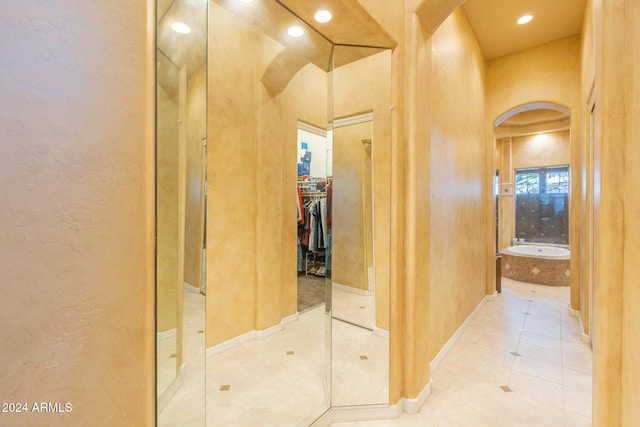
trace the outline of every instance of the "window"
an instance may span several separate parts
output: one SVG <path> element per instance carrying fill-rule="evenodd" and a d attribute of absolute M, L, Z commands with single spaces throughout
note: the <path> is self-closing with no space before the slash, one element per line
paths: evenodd
<path fill-rule="evenodd" d="M 539 173 L 516 172 L 516 194 L 539 194 Z"/>
<path fill-rule="evenodd" d="M 515 185 L 516 201 L 516 237 L 524 239 L 529 242 L 557 244 L 568 244 L 568 233 L 569 203 L 568 199 L 569 187 L 569 175 L 568 166 L 554 167 L 516 170 L 516 181 Z"/>

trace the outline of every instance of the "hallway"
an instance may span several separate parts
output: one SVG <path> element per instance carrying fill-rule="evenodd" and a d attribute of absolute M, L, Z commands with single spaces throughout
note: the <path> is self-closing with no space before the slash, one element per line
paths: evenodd
<path fill-rule="evenodd" d="M 503 292 L 484 305 L 457 342 L 432 373 L 432 394 L 417 415 L 405 414 L 396 420 L 337 423 L 331 424 L 336 427 L 395 426 L 488 427 L 524 426 L 567 427 L 591 426 L 591 351 L 589 346 L 581 342 L 578 320 L 568 314 L 569 288 L 534 285 L 502 278 Z"/>

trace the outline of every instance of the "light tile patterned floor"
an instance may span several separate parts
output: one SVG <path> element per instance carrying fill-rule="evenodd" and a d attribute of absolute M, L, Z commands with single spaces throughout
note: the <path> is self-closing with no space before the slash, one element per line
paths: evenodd
<path fill-rule="evenodd" d="M 325 330 L 326 316 L 323 305 L 302 313 L 298 319 L 284 325 L 283 329 L 262 339 L 254 339 L 235 346 L 221 353 L 208 357 L 206 363 L 207 426 L 212 427 L 224 426 L 243 427 L 268 426 L 289 427 L 308 426 L 329 407 L 329 399 L 327 370 L 329 355 L 325 346 Z M 229 386 L 227 390 L 220 389 L 224 385 Z"/>
<path fill-rule="evenodd" d="M 404 414 L 398 420 L 366 421 L 347 423 L 333 423 L 335 427 L 401 426 L 440 427 L 488 427 L 519 426 L 571 427 L 591 425 L 591 347 L 581 342 L 578 320 L 568 315 L 569 288 L 565 287 L 554 287 L 527 284 L 503 278 L 503 292 L 493 301 L 487 302 L 449 353 L 432 373 L 433 393 L 417 415 Z"/>
<path fill-rule="evenodd" d="M 503 293 L 484 306 L 453 348 L 432 373 L 433 393 L 417 415 L 403 415 L 397 420 L 334 423 L 335 427 L 399 426 L 442 427 L 524 426 L 569 427 L 591 425 L 591 352 L 589 346 L 581 342 L 577 319 L 568 315 L 569 289 L 527 284 L 503 279 Z M 307 425 L 309 421 L 285 415 L 286 419 L 274 419 L 272 413 L 279 411 L 284 414 L 294 406 L 307 406 L 326 401 L 326 391 L 308 385 L 325 383 L 321 377 L 308 382 L 303 374 L 311 372 L 306 368 L 292 376 L 289 367 L 271 363 L 267 372 L 258 365 L 250 365 L 238 354 L 230 352 L 228 364 L 212 363 L 217 359 L 208 358 L 207 425 L 250 426 Z M 191 361 L 183 385 L 165 410 L 159 426 L 203 426 L 202 419 L 197 419 L 204 392 L 200 372 L 204 370 L 204 358 L 198 351 L 199 356 Z M 317 367 L 315 375 L 322 375 L 318 355 L 324 351 L 318 328 L 312 326 L 322 320 L 322 309 L 293 323 L 301 328 L 294 339 L 286 333 L 261 342 L 257 353 L 266 359 L 270 351 L 265 344 L 273 342 L 275 351 L 280 351 L 282 364 L 291 362 L 304 351 L 314 355 Z M 359 340 L 352 336 L 341 345 L 353 345 L 354 356 L 365 355 L 370 359 L 361 364 L 389 363 L 384 359 L 378 360 L 378 338 L 367 337 L 361 350 L 356 344 Z M 192 321 L 186 320 L 188 347 L 201 348 L 203 344 L 202 321 L 200 315 Z M 225 377 L 233 377 L 236 364 L 242 369 L 235 373 L 247 381 L 230 379 L 231 391 L 219 392 Z M 191 303 L 203 313 L 203 296 L 185 295 L 187 305 Z M 294 396 L 277 385 L 292 382 L 301 389 Z M 291 343 L 300 339 L 306 344 L 294 347 L 295 355 L 286 355 Z M 334 389 L 334 396 L 361 394 L 355 390 L 343 392 Z M 266 383 L 260 372 L 276 375 L 276 380 Z M 255 388 L 256 382 L 268 386 Z M 349 387 L 362 386 L 354 381 Z M 377 387 L 366 387 L 371 393 Z"/>

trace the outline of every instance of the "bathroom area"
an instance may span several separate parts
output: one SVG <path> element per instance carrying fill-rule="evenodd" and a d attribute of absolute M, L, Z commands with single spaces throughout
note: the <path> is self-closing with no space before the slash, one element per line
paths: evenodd
<path fill-rule="evenodd" d="M 518 281 L 551 286 L 569 286 L 571 273 L 570 262 L 571 255 L 569 242 L 571 147 L 571 121 L 570 110 L 562 106 L 548 103 L 537 103 L 518 107 L 502 115 L 494 123 L 496 170 L 495 178 L 497 242 L 496 243 L 502 277 Z"/>

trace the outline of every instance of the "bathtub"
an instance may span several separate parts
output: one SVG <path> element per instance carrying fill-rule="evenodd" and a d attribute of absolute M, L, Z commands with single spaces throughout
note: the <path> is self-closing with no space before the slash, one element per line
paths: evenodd
<path fill-rule="evenodd" d="M 512 246 L 500 251 L 501 257 L 501 270 L 502 276 L 513 280 L 555 286 L 568 286 L 570 275 L 570 253 L 569 249 L 554 246 L 522 245 L 517 246 Z"/>

